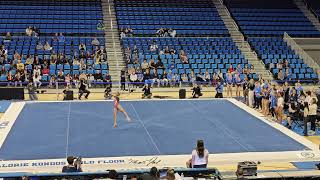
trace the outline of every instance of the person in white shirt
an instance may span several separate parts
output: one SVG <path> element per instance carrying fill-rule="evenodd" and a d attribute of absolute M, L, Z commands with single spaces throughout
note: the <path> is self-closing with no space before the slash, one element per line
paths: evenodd
<path fill-rule="evenodd" d="M 308 120 L 310 121 L 311 125 L 310 135 L 311 134 L 315 134 L 316 126 L 316 122 L 315 124 L 317 117 L 317 102 L 315 98 L 312 98 L 311 101 L 311 103 L 309 107 L 308 116 Z"/>
<path fill-rule="evenodd" d="M 154 42 L 151 46 L 150 44 L 150 51 L 153 52 L 157 51 L 158 47 L 159 46 L 155 43 Z"/>
<path fill-rule="evenodd" d="M 133 86 L 136 86 L 136 84 L 134 84 L 138 82 L 138 78 L 136 73 L 135 72 L 134 70 L 130 75 L 129 80 L 130 78 L 130 82 L 131 82 Z"/>
<path fill-rule="evenodd" d="M 198 140 L 197 143 L 197 147 L 192 152 L 192 156 L 191 160 L 188 161 L 188 166 L 192 168 L 206 168 L 208 163 L 209 153 L 207 149 L 205 149 L 203 140 Z"/>
<path fill-rule="evenodd" d="M 36 88 L 41 87 L 41 83 L 42 84 L 40 80 L 41 80 L 41 78 L 40 74 L 36 72 L 37 73 L 34 73 L 33 77 L 33 81 L 34 85 Z"/>

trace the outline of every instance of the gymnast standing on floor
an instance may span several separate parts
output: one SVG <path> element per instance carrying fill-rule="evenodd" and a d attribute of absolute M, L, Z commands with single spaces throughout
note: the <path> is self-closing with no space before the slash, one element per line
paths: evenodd
<path fill-rule="evenodd" d="M 123 113 L 125 116 L 128 122 L 132 121 L 131 120 L 127 113 L 124 109 L 120 104 L 120 100 L 119 97 L 120 93 L 118 92 L 119 93 L 115 93 L 117 94 L 113 96 L 114 102 L 113 114 L 114 116 L 114 128 L 118 127 L 117 126 L 117 114 L 119 111 Z"/>

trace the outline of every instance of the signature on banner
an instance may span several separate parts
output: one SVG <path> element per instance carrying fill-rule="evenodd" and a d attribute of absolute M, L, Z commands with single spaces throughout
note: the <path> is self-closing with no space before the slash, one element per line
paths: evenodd
<path fill-rule="evenodd" d="M 145 165 L 148 166 L 152 165 L 156 165 L 160 163 L 162 160 L 160 158 L 156 157 L 152 157 L 152 158 L 144 160 L 137 159 L 131 158 L 129 160 L 129 164 Z"/>

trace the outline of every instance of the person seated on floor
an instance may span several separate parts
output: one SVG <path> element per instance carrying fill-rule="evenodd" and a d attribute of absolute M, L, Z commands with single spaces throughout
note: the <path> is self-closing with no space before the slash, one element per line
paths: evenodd
<path fill-rule="evenodd" d="M 187 162 L 187 167 L 190 168 L 207 168 L 208 160 L 209 156 L 209 152 L 204 146 L 204 141 L 202 140 L 198 140 L 197 142 L 197 146 L 192 152 L 192 158 L 188 161 Z"/>
<path fill-rule="evenodd" d="M 143 91 L 145 92 L 142 94 L 142 99 L 146 98 L 150 99 L 152 96 L 151 89 L 151 85 L 149 84 L 145 84 L 145 85 L 142 90 Z"/>
<path fill-rule="evenodd" d="M 198 98 L 202 96 L 203 94 L 201 92 L 201 88 L 198 84 L 194 84 L 192 90 L 193 90 L 192 94 L 193 98 Z"/>

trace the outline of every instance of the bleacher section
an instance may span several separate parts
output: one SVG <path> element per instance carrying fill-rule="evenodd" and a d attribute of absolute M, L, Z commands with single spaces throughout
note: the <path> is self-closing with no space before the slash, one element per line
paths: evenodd
<path fill-rule="evenodd" d="M 56 55 L 57 54 L 63 53 L 68 61 L 72 60 L 75 58 L 80 59 L 79 56 L 81 53 L 79 50 L 79 43 L 85 43 L 87 52 L 92 52 L 96 48 L 90 43 L 94 38 L 78 37 L 66 37 L 66 42 L 57 42 L 53 41 L 51 36 L 44 37 L 40 37 L 40 39 L 33 37 L 22 36 L 18 37 L 14 37 L 10 42 L 4 42 L 5 48 L 8 49 L 8 61 L 13 63 L 13 56 L 16 51 L 23 56 L 21 60 L 25 65 L 27 55 L 36 56 L 39 58 L 39 62 L 42 64 L 42 68 L 45 67 L 43 63 L 45 59 L 50 60 L 50 55 L 52 54 L 52 51 L 36 50 L 36 46 L 39 41 L 43 44 L 47 41 L 51 46 Z M 49 75 L 42 75 L 42 81 L 49 81 L 51 75 L 57 75 L 59 70 L 62 69 L 65 75 L 69 74 L 73 75 L 78 74 L 83 72 L 87 74 L 94 74 L 95 70 L 101 70 L 102 74 L 107 74 L 108 70 L 107 64 L 94 64 L 93 59 L 86 59 L 85 62 L 87 66 L 87 70 L 79 70 L 79 65 L 61 64 L 49 64 L 50 71 Z M 0 65 L 0 70 L 4 65 L 6 72 L 11 72 L 14 76 L 16 73 L 16 67 L 11 65 L 10 63 Z M 7 73 L 0 75 L 0 81 L 7 81 Z M 26 65 L 26 70 L 30 72 L 33 70 L 33 65 Z M 100 44 L 104 44 L 104 38 L 99 38 Z M 3 40 L 1 37 L 0 39 L 1 43 Z M 46 58 L 47 55 L 49 58 Z"/>
<path fill-rule="evenodd" d="M 228 36 L 229 34 L 212 1 L 210 0 L 186 0 L 182 1 L 160 0 L 151 1 L 147 0 L 115 0 L 115 6 L 118 23 L 120 29 L 130 27 L 133 29 L 135 36 L 154 36 L 159 28 L 172 28 L 176 30 L 178 36 Z"/>
<path fill-rule="evenodd" d="M 291 36 L 297 37 L 306 36 L 320 36 L 320 33 L 308 19 L 297 7 L 292 0 L 224 0 L 230 11 L 240 28 L 243 33 L 247 36 L 282 36 L 286 32 Z"/>
<path fill-rule="evenodd" d="M 29 26 L 35 26 L 39 29 L 41 33 L 57 33 L 61 32 L 69 34 L 73 33 L 76 34 L 97 34 L 103 37 L 103 31 L 97 29 L 97 24 L 103 20 L 101 4 L 100 0 L 73 0 L 59 1 L 55 0 L 45 1 L 29 0 L 25 1 L 19 0 L 13 1 L 9 0 L 7 1 L 0 1 L 0 33 L 4 33 L 8 32 L 15 33 L 24 33 L 26 28 Z"/>
<path fill-rule="evenodd" d="M 101 47 L 105 47 L 104 30 L 97 30 L 97 24 L 103 21 L 102 9 L 100 0 L 50 0 L 42 1 L 30 0 L 24 1 L 20 0 L 12 1 L 0 1 L 0 33 L 4 34 L 9 31 L 13 36 L 11 41 L 4 41 L 4 38 L 0 38 L 0 40 L 8 52 L 8 59 L 4 64 L 0 64 L 0 70 L 4 65 L 5 71 L 1 73 L 0 81 L 7 81 L 7 75 L 10 71 L 14 76 L 16 72 L 16 66 L 12 63 L 14 59 L 13 56 L 15 52 L 20 53 L 22 63 L 26 62 L 27 55 L 34 57 L 38 57 L 40 63 L 44 68 L 44 59 L 48 60 L 48 66 L 50 67 L 50 74 L 42 76 L 42 81 L 49 81 L 51 75 L 57 75 L 57 71 L 61 69 L 64 71 L 64 75 L 69 74 L 73 75 L 81 73 L 94 74 L 96 70 L 101 70 L 102 74 L 107 74 L 108 70 L 107 62 L 96 65 L 93 58 L 88 58 L 84 60 L 87 70 L 79 70 L 79 66 L 73 66 L 71 61 L 75 58 L 80 60 L 79 44 L 82 43 L 86 45 L 86 50 L 82 53 L 87 54 L 94 55 L 96 47 L 91 44 L 93 37 L 97 37 Z M 69 64 L 62 64 L 58 65 L 49 63 L 53 52 L 56 54 L 64 54 Z M 29 37 L 25 35 L 27 26 L 34 26 L 38 28 L 40 32 L 39 37 Z M 52 51 L 38 50 L 35 48 L 40 41 L 43 46 L 47 41 L 52 48 Z M 54 41 L 52 38 L 55 33 L 62 33 L 66 37 L 64 42 Z M 32 73 L 34 65 L 25 65 L 26 69 L 28 73 Z"/>
<path fill-rule="evenodd" d="M 171 71 L 180 75 L 185 74 L 189 75 L 193 69 L 195 74 L 204 73 L 207 69 L 211 75 L 219 70 L 225 75 L 231 64 L 234 70 L 239 63 L 242 68 L 248 63 L 240 51 L 231 38 L 226 37 L 222 38 L 123 38 L 123 44 L 124 48 L 129 46 L 132 50 L 136 44 L 140 54 L 139 57 L 141 63 L 145 57 L 149 62 L 152 58 L 156 63 L 159 57 L 164 64 L 165 68 L 168 73 L 169 66 L 172 61 L 175 65 L 175 68 Z M 169 54 L 158 55 L 158 52 L 150 52 L 149 47 L 155 42 L 158 46 L 159 50 L 165 49 L 167 46 L 176 50 L 176 54 L 173 55 Z M 188 54 L 189 64 L 182 64 L 179 55 L 179 49 L 182 49 Z M 250 74 L 248 78 L 253 78 L 257 79 L 259 77 L 255 74 Z M 157 73 L 161 74 L 163 73 L 163 69 L 158 69 Z M 135 64 L 128 64 L 129 67 L 133 67 Z M 242 79 L 245 76 L 241 75 Z"/>
<path fill-rule="evenodd" d="M 277 80 L 279 71 L 280 71 L 277 67 L 277 63 L 283 63 L 286 59 L 289 63 L 288 76 L 286 74 L 286 68 L 283 68 L 282 71 L 284 78 L 283 80 L 294 81 L 298 79 L 301 80 L 317 80 L 317 74 L 313 70 L 313 69 L 304 64 L 303 60 L 298 57 L 293 50 L 291 50 L 283 40 L 282 38 L 275 37 L 273 38 L 249 38 L 248 40 L 250 44 L 254 49 L 266 65 L 266 68 L 269 68 L 271 63 L 275 66 L 270 70 Z"/>

